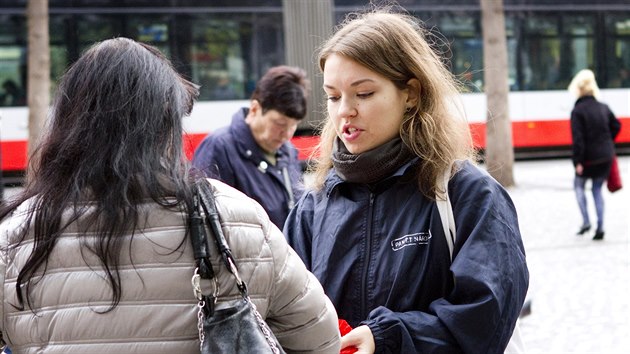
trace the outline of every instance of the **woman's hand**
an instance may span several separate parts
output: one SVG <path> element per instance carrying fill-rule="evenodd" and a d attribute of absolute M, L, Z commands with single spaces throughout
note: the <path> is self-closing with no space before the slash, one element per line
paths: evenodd
<path fill-rule="evenodd" d="M 575 166 L 575 168 L 576 174 L 581 176 L 583 172 L 583 165 L 579 163 Z"/>
<path fill-rule="evenodd" d="M 375 344 L 373 336 L 368 326 L 363 325 L 354 329 L 345 335 L 341 339 L 341 348 L 351 347 L 353 346 L 357 348 L 356 354 L 370 354 L 374 353 L 375 349 Z"/>

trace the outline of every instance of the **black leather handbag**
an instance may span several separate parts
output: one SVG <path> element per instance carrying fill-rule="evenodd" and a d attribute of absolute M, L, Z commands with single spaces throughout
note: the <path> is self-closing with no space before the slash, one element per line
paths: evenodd
<path fill-rule="evenodd" d="M 206 179 L 201 179 L 195 183 L 193 205 L 189 207 L 189 230 L 196 263 L 196 268 L 192 278 L 193 291 L 198 301 L 198 324 L 200 343 L 201 354 L 218 353 L 272 353 L 276 354 L 285 353 L 278 341 L 248 296 L 246 283 L 240 278 L 235 260 L 226 241 L 221 227 L 212 187 Z M 218 249 L 224 264 L 236 279 L 236 284 L 242 298 L 231 302 L 227 308 L 215 309 L 219 285 L 210 261 L 209 249 L 210 245 L 204 226 L 204 221 L 208 227 Z M 214 283 L 214 294 L 203 294 L 200 285 L 201 279 L 209 279 Z M 201 208 L 205 215 L 205 221 L 201 214 Z"/>

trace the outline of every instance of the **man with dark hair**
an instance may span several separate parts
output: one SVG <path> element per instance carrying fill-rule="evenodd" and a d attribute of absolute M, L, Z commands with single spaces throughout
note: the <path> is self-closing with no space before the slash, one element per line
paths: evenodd
<path fill-rule="evenodd" d="M 243 107 L 234 114 L 231 125 L 210 133 L 196 149 L 193 159 L 193 165 L 210 177 L 218 179 L 240 190 L 260 203 L 270 216 L 271 221 L 281 229 L 290 210 L 302 193 L 301 169 L 297 156 L 297 150 L 290 142 L 299 122 L 306 114 L 308 81 L 305 71 L 296 67 L 278 66 L 272 68 L 259 80 L 251 97 L 249 108 Z"/>

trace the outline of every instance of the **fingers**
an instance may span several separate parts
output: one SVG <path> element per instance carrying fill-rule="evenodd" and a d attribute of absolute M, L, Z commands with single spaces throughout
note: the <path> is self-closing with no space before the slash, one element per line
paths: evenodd
<path fill-rule="evenodd" d="M 358 349 L 356 353 L 363 354 L 370 354 L 374 353 L 375 349 L 375 345 L 373 336 L 368 326 L 363 325 L 356 328 L 351 331 L 347 334 L 341 338 L 341 345 L 342 349 L 348 347 L 354 346 Z"/>

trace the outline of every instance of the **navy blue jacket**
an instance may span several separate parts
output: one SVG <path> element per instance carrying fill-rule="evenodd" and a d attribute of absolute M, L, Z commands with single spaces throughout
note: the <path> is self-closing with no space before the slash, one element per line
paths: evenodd
<path fill-rule="evenodd" d="M 272 222 L 281 229 L 290 210 L 303 193 L 301 167 L 298 160 L 296 149 L 289 141 L 282 145 L 276 154 L 276 164 L 272 165 L 265 156 L 263 151 L 257 144 L 245 119 L 248 112 L 248 108 L 243 108 L 234 114 L 230 126 L 219 129 L 205 137 L 194 153 L 193 166 L 202 171 L 209 177 L 218 179 L 238 189 L 261 204 L 268 214 Z"/>
<path fill-rule="evenodd" d="M 377 353 L 451 353 L 455 352 L 478 353 L 502 353 L 509 340 L 526 295 L 529 277 L 515 209 L 507 192 L 485 172 L 467 162 L 462 164 L 462 168 L 449 182 L 449 190 L 457 231 L 452 264 L 436 202 L 423 196 L 418 189 L 413 162 L 402 167 L 392 176 L 372 186 L 345 182 L 332 171 L 322 190 L 307 192 L 288 216 L 284 230 L 290 244 L 320 281 L 336 308 L 340 318 L 345 319 L 354 327 L 363 324 L 369 325 L 375 340 Z"/>

